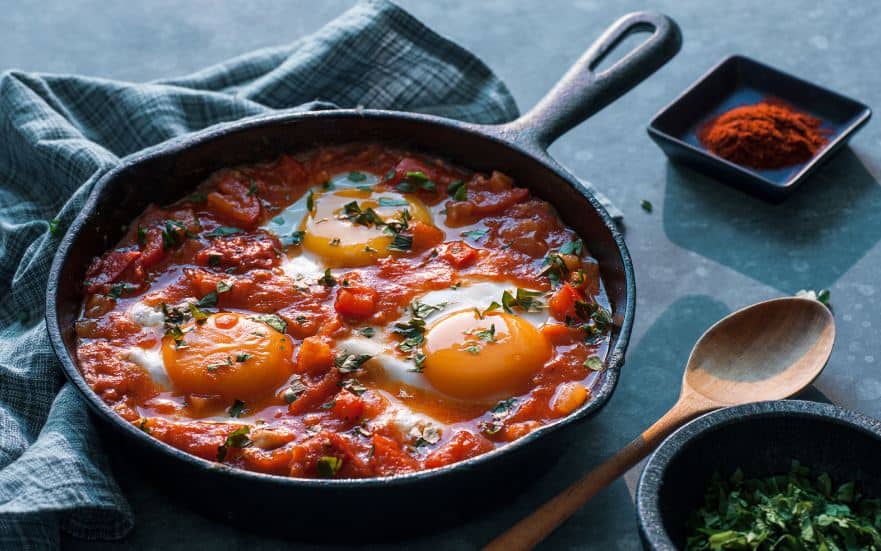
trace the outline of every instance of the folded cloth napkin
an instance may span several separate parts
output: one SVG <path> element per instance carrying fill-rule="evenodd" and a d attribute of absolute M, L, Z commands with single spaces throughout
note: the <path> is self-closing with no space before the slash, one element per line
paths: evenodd
<path fill-rule="evenodd" d="M 47 273 L 58 241 L 81 208 L 95 181 L 125 157 L 176 137 L 212 126 L 274 111 L 359 106 L 430 113 L 480 123 L 498 123 L 516 118 L 518 110 L 508 90 L 479 59 L 447 39 L 440 37 L 398 7 L 383 0 L 370 0 L 359 4 L 316 33 L 291 45 L 257 51 L 185 77 L 142 84 L 75 76 L 9 72 L 0 76 L 0 296 L 0 411 L 0 549 L 32 549 L 58 546 L 61 529 L 75 536 L 92 539 L 122 538 L 133 526 L 133 515 L 113 478 L 82 398 L 69 383 L 64 383 L 50 347 L 43 318 Z"/>

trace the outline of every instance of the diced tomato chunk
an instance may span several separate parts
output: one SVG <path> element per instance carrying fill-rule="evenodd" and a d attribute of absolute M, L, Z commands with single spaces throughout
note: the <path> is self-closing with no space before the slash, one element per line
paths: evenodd
<path fill-rule="evenodd" d="M 199 251 L 196 255 L 196 262 L 201 265 L 226 268 L 233 267 L 243 271 L 253 268 L 270 268 L 278 265 L 280 258 L 279 252 L 281 248 L 277 238 L 264 232 L 248 235 L 235 235 L 213 239 L 210 246 Z"/>
<path fill-rule="evenodd" d="M 584 301 L 584 296 L 574 287 L 570 283 L 565 283 L 558 291 L 553 294 L 548 303 L 551 314 L 559 321 L 573 320 L 577 318 L 576 303 L 580 301 Z"/>
<path fill-rule="evenodd" d="M 142 254 L 139 260 L 140 264 L 143 268 L 148 268 L 156 264 L 162 259 L 165 250 L 162 233 L 162 230 L 156 227 L 146 230 L 146 236 L 143 247 Z"/>
<path fill-rule="evenodd" d="M 426 250 L 442 242 L 444 238 L 444 232 L 438 228 L 434 226 L 426 224 L 420 221 L 414 221 L 410 223 L 410 229 L 412 233 L 412 240 L 411 249 L 417 252 Z"/>
<path fill-rule="evenodd" d="M 373 452 L 372 462 L 376 475 L 383 476 L 387 476 L 415 471 L 419 469 L 419 462 L 404 451 L 399 443 L 392 439 L 375 433 L 372 438 Z"/>
<path fill-rule="evenodd" d="M 326 340 L 319 337 L 307 337 L 302 343 L 298 355 L 298 371 L 313 374 L 319 374 L 327 371 L 333 366 L 335 357 L 331 346 Z"/>
<path fill-rule="evenodd" d="M 88 293 L 106 292 L 108 284 L 118 281 L 123 272 L 137 259 L 141 256 L 142 252 L 135 250 L 114 250 L 99 258 L 95 258 L 89 268 L 86 275 L 86 289 Z"/>
<path fill-rule="evenodd" d="M 445 243 L 438 248 L 438 256 L 455 268 L 460 269 L 468 267 L 478 260 L 479 256 L 478 250 L 472 247 L 463 241 L 454 241 Z"/>
<path fill-rule="evenodd" d="M 207 206 L 220 217 L 232 223 L 247 227 L 251 227 L 256 223 L 261 211 L 259 199 L 256 194 L 250 192 L 250 185 L 239 181 L 240 176 L 238 172 L 229 171 L 217 185 L 217 191 L 210 192 L 207 196 Z"/>
<path fill-rule="evenodd" d="M 368 318 L 374 314 L 376 306 L 377 293 L 372 289 L 365 287 L 349 287 L 340 289 L 337 294 L 337 298 L 334 306 L 336 311 L 342 315 L 353 318 L 360 319 Z"/>
<path fill-rule="evenodd" d="M 425 468 L 431 468 L 440 467 L 446 465 L 479 455 L 493 449 L 492 443 L 482 436 L 466 431 L 458 431 L 450 440 L 427 456 L 424 462 Z"/>
<path fill-rule="evenodd" d="M 359 421 L 363 415 L 364 409 L 364 403 L 361 398 L 347 391 L 342 391 L 334 397 L 333 406 L 330 411 L 337 419 L 351 423 Z"/>

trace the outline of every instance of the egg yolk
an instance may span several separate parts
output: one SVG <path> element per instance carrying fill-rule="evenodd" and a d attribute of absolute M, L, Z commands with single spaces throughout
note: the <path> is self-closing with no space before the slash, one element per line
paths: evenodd
<path fill-rule="evenodd" d="M 246 400 L 264 397 L 282 385 L 293 370 L 291 357 L 293 348 L 287 336 L 262 323 L 234 313 L 217 313 L 209 316 L 203 323 L 184 328 L 184 342 L 179 346 L 169 335 L 162 339 L 162 356 L 166 371 L 176 389 L 184 393 L 216 395 L 228 400 L 239 399 Z"/>
<path fill-rule="evenodd" d="M 303 247 L 317 254 L 331 267 L 353 267 L 370 265 L 377 259 L 390 255 L 393 251 L 389 249 L 394 238 L 386 229 L 386 223 L 401 223 L 404 211 L 410 219 L 432 225 L 431 215 L 423 203 L 416 198 L 393 192 L 376 192 L 368 190 L 346 189 L 333 192 L 314 193 L 312 209 L 304 223 Z"/>
<path fill-rule="evenodd" d="M 525 392 L 532 377 L 545 363 L 551 355 L 551 346 L 538 330 L 524 319 L 505 313 L 490 313 L 481 317 L 476 311 L 460 311 L 441 319 L 428 330 L 425 337 L 424 352 L 426 356 L 423 373 L 432 385 L 440 391 L 452 397 L 471 400 L 491 400 Z"/>

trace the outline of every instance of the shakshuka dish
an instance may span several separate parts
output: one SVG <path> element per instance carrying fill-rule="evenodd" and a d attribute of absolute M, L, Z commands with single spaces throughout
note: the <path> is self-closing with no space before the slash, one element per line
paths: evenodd
<path fill-rule="evenodd" d="M 357 478 L 389 476 L 443 466 L 491 451 L 577 410 L 591 398 L 591 387 L 603 367 L 612 321 L 597 265 L 583 241 L 559 219 L 553 208 L 501 172 L 475 173 L 434 158 L 373 143 L 318 148 L 271 162 L 219 170 L 181 200 L 166 206 L 151 205 L 132 223 L 116 247 L 93 260 L 84 278 L 85 295 L 81 318 L 76 322 L 78 364 L 88 384 L 119 415 L 156 439 L 193 455 L 241 469 L 294 477 Z"/>

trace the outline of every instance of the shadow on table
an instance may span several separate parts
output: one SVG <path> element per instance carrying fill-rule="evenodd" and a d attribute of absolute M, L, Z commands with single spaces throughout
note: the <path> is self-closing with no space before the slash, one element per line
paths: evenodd
<path fill-rule="evenodd" d="M 787 293 L 803 289 L 830 287 L 881 239 L 881 218 L 877 214 L 881 206 L 881 188 L 856 154 L 848 148 L 842 151 L 782 204 L 773 205 L 731 188 L 683 167 L 668 162 L 666 194 L 664 208 L 664 229 L 670 241 Z"/>

